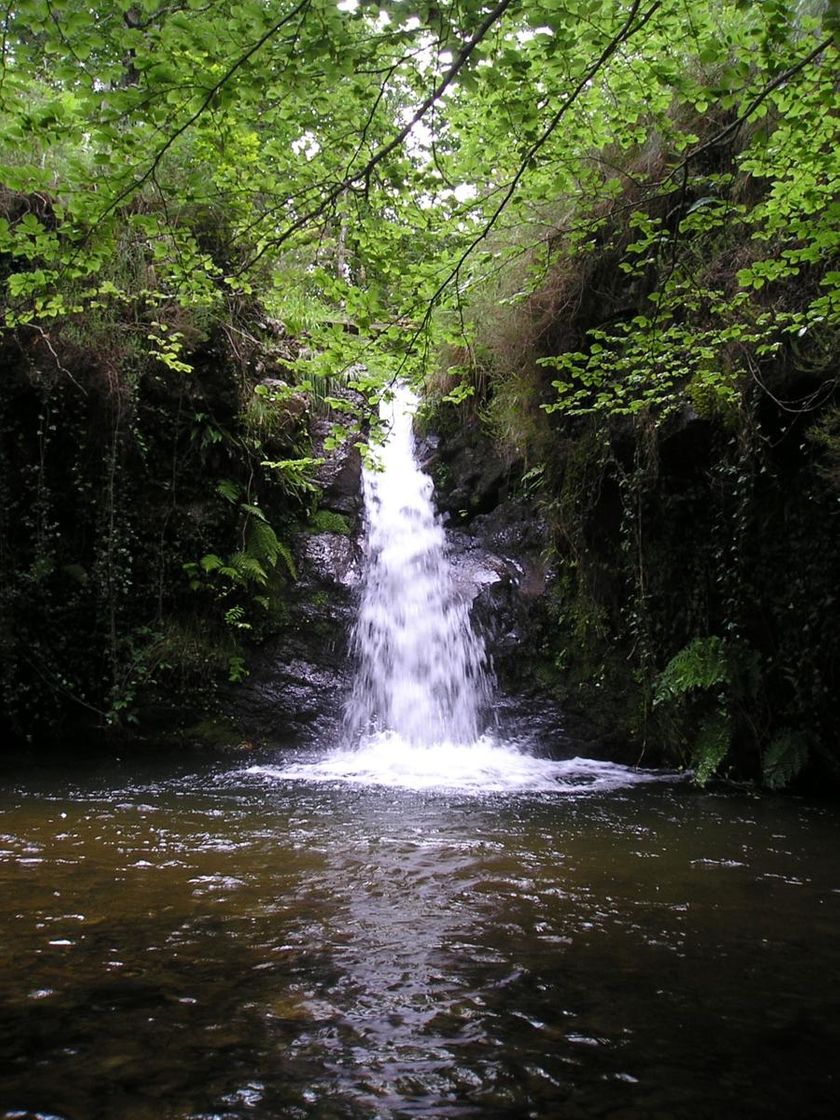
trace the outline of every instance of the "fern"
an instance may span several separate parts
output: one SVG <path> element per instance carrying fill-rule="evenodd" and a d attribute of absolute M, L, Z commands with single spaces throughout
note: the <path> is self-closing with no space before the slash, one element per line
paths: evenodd
<path fill-rule="evenodd" d="M 224 615 L 225 623 L 229 626 L 233 628 L 246 630 L 251 628 L 245 617 L 245 609 L 240 605 L 236 605 L 227 610 Z"/>
<path fill-rule="evenodd" d="M 728 752 L 732 735 L 730 719 L 724 711 L 716 711 L 701 724 L 694 745 L 692 762 L 695 772 L 695 783 L 703 787 L 717 771 Z"/>
<path fill-rule="evenodd" d="M 224 563 L 218 555 L 214 554 L 208 554 L 203 556 L 200 562 L 202 569 L 207 573 L 222 569 L 224 567 Z"/>
<path fill-rule="evenodd" d="M 279 471 L 288 492 L 303 494 L 316 492 L 318 488 L 312 477 L 313 472 L 324 462 L 323 458 L 304 457 L 296 459 L 280 460 L 275 461 L 265 460 L 260 465 L 270 470 Z"/>
<path fill-rule="evenodd" d="M 270 525 L 265 521 L 253 521 L 249 527 L 248 544 L 248 553 L 254 556 L 264 565 L 276 568 L 278 560 L 282 560 L 290 576 L 295 580 L 297 579 L 296 567 L 290 550 L 278 537 Z"/>
<path fill-rule="evenodd" d="M 236 571 L 243 583 L 252 582 L 265 587 L 268 579 L 265 569 L 259 559 L 248 551 L 240 551 L 230 557 L 230 567 Z"/>
<path fill-rule="evenodd" d="M 244 658 L 240 656 L 230 656 L 228 660 L 228 678 L 231 683 L 240 683 L 248 677 L 249 673 Z"/>
<path fill-rule="evenodd" d="M 283 542 L 278 540 L 277 543 L 278 551 L 278 555 L 283 561 L 290 576 L 293 580 L 297 581 L 298 577 L 296 566 L 291 550 Z"/>
<path fill-rule="evenodd" d="M 255 520 L 250 523 L 248 534 L 248 543 L 247 552 L 263 563 L 275 567 L 279 556 L 279 541 L 272 527 L 265 520 Z"/>
<path fill-rule="evenodd" d="M 241 487 L 234 480 L 224 479 L 218 482 L 216 488 L 218 493 L 229 502 L 235 503 L 239 497 Z"/>
<path fill-rule="evenodd" d="M 191 563 L 184 566 L 192 588 L 199 591 L 203 583 L 196 577 L 201 569 L 209 578 L 209 586 L 215 586 L 216 595 L 222 601 L 228 600 L 233 589 L 266 612 L 272 611 L 276 603 L 270 585 L 270 572 L 282 561 L 290 576 L 296 580 L 297 574 L 291 551 L 278 537 L 259 507 L 242 501 L 238 503 L 245 516 L 245 542 L 243 548 L 226 558 L 211 552 L 203 556 L 199 564 Z M 234 630 L 251 631 L 252 625 L 247 620 L 243 604 L 235 604 L 227 609 L 224 615 L 225 623 Z M 239 657 L 232 659 L 230 680 L 242 680 L 248 673 Z M 226 498 L 234 494 L 233 489 L 227 489 Z M 220 491 L 227 485 L 223 482 L 219 484 Z"/>
<path fill-rule="evenodd" d="M 657 678 L 654 695 L 654 703 L 658 704 L 675 698 L 695 689 L 712 687 L 731 680 L 725 641 L 713 636 L 706 638 L 697 638 L 677 653 Z"/>
<path fill-rule="evenodd" d="M 800 733 L 790 728 L 783 728 L 772 739 L 762 761 L 762 780 L 769 789 L 780 789 L 786 786 L 801 772 L 809 757 L 809 745 L 806 738 Z"/>

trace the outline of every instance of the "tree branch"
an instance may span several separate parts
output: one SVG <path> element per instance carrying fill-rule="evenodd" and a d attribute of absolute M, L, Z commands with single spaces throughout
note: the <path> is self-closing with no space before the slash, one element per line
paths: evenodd
<path fill-rule="evenodd" d="M 242 66 L 246 63 L 275 35 L 285 26 L 308 8 L 311 0 L 300 0 L 293 9 L 273 25 L 246 51 L 237 59 L 208 91 L 197 110 L 168 137 L 155 154 L 146 170 L 118 194 L 105 208 L 98 217 L 98 222 L 111 213 L 127 198 L 152 178 L 156 172 L 164 156 L 180 136 L 190 128 L 208 108 L 216 95 Z"/>
<path fill-rule="evenodd" d="M 690 162 L 705 152 L 721 144 L 731 135 L 737 132 L 773 92 L 799 73 L 835 42 L 833 37 L 828 37 L 798 62 L 784 71 L 762 88 L 746 108 L 737 118 L 717 134 L 688 153 L 682 162 L 673 169 L 669 177 L 672 178 L 682 171 Z"/>
<path fill-rule="evenodd" d="M 318 205 L 303 213 L 280 234 L 268 240 L 256 254 L 248 261 L 243 270 L 252 267 L 269 249 L 281 246 L 297 232 L 322 216 L 345 190 L 354 188 L 355 184 L 367 182 L 375 168 L 402 145 L 412 130 L 439 100 L 465 66 L 477 47 L 507 11 L 518 0 L 500 0 L 486 16 L 472 36 L 462 47 L 441 80 L 415 111 L 405 126 L 387 143 L 380 148 L 359 170 L 350 173 L 328 191 Z"/>
<path fill-rule="evenodd" d="M 438 287 L 429 301 L 427 311 L 418 333 L 427 326 L 434 308 L 446 288 L 458 277 L 463 266 L 479 244 L 485 240 L 496 224 L 510 201 L 533 159 L 555 131 L 569 110 L 589 84 L 623 43 L 642 28 L 662 5 L 662 0 L 655 0 L 638 21 L 634 23 L 642 0 L 634 0 L 624 24 L 602 51 L 597 60 L 590 65 L 574 86 L 537 139 L 531 144 L 521 161 L 518 168 L 489 219 L 463 252 L 455 265 Z"/>

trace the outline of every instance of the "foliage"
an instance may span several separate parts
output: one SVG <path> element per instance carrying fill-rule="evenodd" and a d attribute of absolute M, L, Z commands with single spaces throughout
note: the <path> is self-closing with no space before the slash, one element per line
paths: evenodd
<path fill-rule="evenodd" d="M 277 379 L 271 379 L 268 383 L 262 382 L 255 385 L 242 410 L 241 419 L 244 427 L 265 449 L 275 444 L 286 445 L 293 439 L 308 408 L 308 399 L 298 386 L 291 386 Z"/>
<path fill-rule="evenodd" d="M 809 758 L 809 745 L 806 737 L 802 733 L 790 728 L 782 728 L 773 738 L 762 760 L 762 778 L 765 785 L 772 789 L 778 789 L 788 785 L 801 771 Z"/>
<path fill-rule="evenodd" d="M 264 449 L 241 419 L 240 398 L 253 395 L 253 382 L 239 363 L 242 354 L 227 346 L 226 328 L 245 323 L 244 310 L 208 331 L 174 307 L 167 313 L 179 326 L 194 373 L 171 367 L 139 344 L 136 319 L 143 301 L 126 301 L 91 319 L 74 318 L 53 326 L 48 334 L 21 326 L 1 342 L 6 375 L 0 391 L 0 461 L 5 482 L 0 492 L 0 629 L 4 636 L 0 679 L 4 728 L 15 736 L 46 738 L 59 726 L 69 731 L 80 722 L 132 725 L 155 703 L 188 713 L 210 702 L 221 672 L 241 678 L 245 671 L 243 638 L 258 638 L 282 623 L 283 597 L 295 563 L 277 528 L 292 524 L 301 511 L 297 496 L 281 475 L 259 468 Z M 216 582 L 203 596 L 190 596 L 182 566 L 201 549 L 205 557 L 222 554 L 232 579 L 201 571 L 201 578 Z M 255 615 L 249 632 L 241 629 L 230 611 L 245 607 Z M 301 440 L 300 425 L 285 438 Z"/>
<path fill-rule="evenodd" d="M 657 679 L 654 703 L 667 701 L 683 695 L 693 690 L 710 688 L 727 682 L 730 678 L 725 644 L 720 638 L 714 636 L 707 638 L 697 638 L 675 655 L 668 663 Z"/>
<path fill-rule="evenodd" d="M 835 5 L 644 0 L 468 0 L 431 4 L 322 0 L 127 1 L 93 7 L 76 0 L 21 0 L 1 16 L 0 277 L 4 293 L 0 587 L 5 703 L 19 729 L 49 707 L 56 720 L 67 703 L 103 714 L 133 712 L 144 682 L 157 681 L 168 625 L 212 618 L 226 636 L 229 674 L 242 678 L 244 643 L 278 622 L 293 563 L 285 540 L 318 499 L 307 419 L 328 413 L 335 427 L 326 444 L 375 442 L 377 403 L 397 377 L 434 384 L 440 412 L 485 427 L 499 447 L 522 496 L 543 504 L 561 574 L 548 660 L 568 664 L 582 640 L 594 688 L 625 676 L 642 744 L 667 728 L 669 712 L 701 706 L 698 773 L 711 773 L 722 760 L 721 692 L 735 751 L 756 771 L 764 744 L 812 716 L 818 741 L 833 727 L 837 645 L 829 558 L 836 553 L 836 425 L 829 410 L 840 325 Z M 755 650 L 755 674 L 735 653 Z"/>
<path fill-rule="evenodd" d="M 692 759 L 695 782 L 703 787 L 716 772 L 725 758 L 731 745 L 732 731 L 730 719 L 726 713 L 717 711 L 711 714 L 701 725 L 695 741 Z"/>
<path fill-rule="evenodd" d="M 677 354 L 691 355 L 696 373 L 724 341 L 719 332 L 758 333 L 766 345 L 836 313 L 836 284 L 827 271 L 805 317 L 764 323 L 759 305 L 737 299 L 829 258 L 837 245 L 829 204 L 836 157 L 831 71 L 832 26 L 827 16 L 774 1 L 758 6 L 727 0 L 706 4 L 597 0 L 521 4 L 475 0 L 430 6 L 299 0 L 202 5 L 190 0 L 162 7 L 146 0 L 101 11 L 72 0 L 25 0 L 5 14 L 2 107 L 8 124 L 0 177 L 13 192 L 56 199 L 49 221 L 34 210 L 0 222 L 0 248 L 18 263 L 9 274 L 7 323 L 47 323 L 124 297 L 126 289 L 106 274 L 126 233 L 142 242 L 150 263 L 141 282 L 151 315 L 170 301 L 218 315 L 225 293 L 261 292 L 266 307 L 315 343 L 303 360 L 313 377 L 332 377 L 364 364 L 380 386 L 398 369 L 418 377 L 438 340 L 451 337 L 471 352 L 475 336 L 462 318 L 463 295 L 527 250 L 543 270 L 561 238 L 577 253 L 591 250 L 633 171 L 627 160 L 660 160 L 636 204 L 637 228 L 620 266 L 641 280 L 652 265 L 665 274 L 658 298 L 629 334 L 611 329 L 590 339 L 574 369 L 558 354 L 566 407 L 636 407 L 637 400 L 666 401 L 682 375 Z M 769 249 L 742 269 L 740 292 L 721 291 L 703 280 L 673 245 L 735 225 Z M 757 206 L 739 205 L 726 197 L 726 171 L 714 168 L 716 154 L 761 121 L 741 157 L 741 170 L 771 185 Z M 733 324 L 683 332 L 673 309 L 688 300 L 701 309 L 722 301 L 736 318 Z M 151 328 L 148 339 L 161 361 L 179 370 L 180 338 Z M 588 360 L 593 344 L 612 385 L 603 399 Z M 660 374 L 655 390 L 633 377 L 634 358 Z M 711 136 L 697 138 L 697 115 L 708 115 Z"/>
<path fill-rule="evenodd" d="M 811 428 L 808 433 L 809 439 L 822 451 L 822 459 L 819 469 L 820 475 L 836 490 L 840 491 L 840 408 L 833 406 L 825 411 L 824 415 Z"/>
<path fill-rule="evenodd" d="M 671 734 L 681 735 L 690 741 L 690 761 L 697 784 L 705 785 L 718 769 L 727 755 L 732 741 L 731 692 L 733 654 L 722 639 L 713 636 L 705 638 L 696 638 L 672 657 L 655 681 L 653 705 L 669 705 Z"/>
<path fill-rule="evenodd" d="M 666 33 L 676 9 L 657 5 L 627 51 L 618 49 L 572 105 L 546 100 L 563 121 L 547 132 L 542 103 L 514 108 L 532 120 L 519 149 L 499 137 L 493 157 L 510 168 L 523 150 L 531 155 L 501 212 L 461 268 L 462 298 L 450 321 L 449 356 L 467 424 L 476 413 L 514 467 L 541 480 L 537 498 L 552 528 L 557 580 L 540 672 L 548 665 L 567 703 L 584 683 L 585 713 L 617 717 L 645 751 L 691 767 L 702 783 L 726 763 L 758 778 L 782 727 L 814 726 L 828 757 L 837 715 L 837 616 L 828 557 L 837 551 L 837 517 L 828 488 L 835 478 L 834 370 L 837 362 L 840 213 L 837 207 L 836 23 L 823 5 L 764 4 L 688 5 L 692 36 Z M 505 113 L 512 94 L 502 74 L 496 102 L 487 89 L 459 108 L 475 124 L 475 159 L 488 145 L 482 114 L 491 103 Z M 540 90 L 549 38 L 539 38 L 529 55 L 529 76 Z M 441 403 L 453 392 L 439 372 L 429 383 Z M 616 700 L 630 696 L 634 716 L 622 715 Z M 542 408 L 547 423 L 534 425 L 534 410 Z"/>
<path fill-rule="evenodd" d="M 287 459 L 275 461 L 267 460 L 261 461 L 261 466 L 272 472 L 278 472 L 286 488 L 300 497 L 317 492 L 317 487 L 312 477 L 314 469 L 324 461 L 309 455 L 295 459 Z"/>
<path fill-rule="evenodd" d="M 238 506 L 242 525 L 240 532 L 241 547 L 224 558 L 213 552 L 205 554 L 198 563 L 190 561 L 183 565 L 193 591 L 208 593 L 218 602 L 226 625 L 236 633 L 254 630 L 253 607 L 267 613 L 277 609 L 278 600 L 282 603 L 285 587 L 277 568 L 281 561 L 287 575 L 294 581 L 298 577 L 292 551 L 277 535 L 258 505 L 242 500 L 240 488 L 229 480 L 222 480 L 217 488 L 226 500 Z M 230 679 L 236 683 L 247 676 L 244 658 L 238 655 L 230 660 Z"/>

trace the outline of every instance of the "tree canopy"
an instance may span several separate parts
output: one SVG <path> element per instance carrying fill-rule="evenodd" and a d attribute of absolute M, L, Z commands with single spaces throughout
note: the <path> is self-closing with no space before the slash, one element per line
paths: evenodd
<path fill-rule="evenodd" d="M 722 0 L 455 0 L 451 3 L 350 0 L 183 0 L 122 0 L 93 6 L 74 0 L 22 0 L 7 7 L 2 23 L 0 178 L 7 190 L 49 202 L 0 219 L 0 249 L 18 262 L 8 278 L 7 326 L 48 329 L 51 321 L 139 295 L 147 302 L 150 341 L 165 362 L 178 362 L 178 339 L 159 310 L 173 303 L 213 312 L 231 295 L 258 290 L 270 313 L 314 338 L 304 360 L 332 376 L 365 365 L 365 386 L 421 370 L 442 337 L 472 347 L 464 309 L 471 292 L 523 254 L 529 254 L 532 287 L 556 252 L 585 252 L 618 204 L 628 207 L 638 235 L 623 266 L 632 274 L 695 226 L 741 222 L 745 237 L 768 246 L 740 271 L 737 291 L 715 292 L 675 270 L 650 313 L 634 324 L 632 345 L 621 331 L 599 341 L 612 384 L 627 385 L 626 373 L 681 326 L 670 309 L 687 299 L 744 307 L 758 290 L 808 265 L 830 263 L 837 253 L 836 5 L 813 2 Z M 838 273 L 826 267 L 820 290 L 806 308 L 768 324 L 757 315 L 717 315 L 760 345 L 774 346 L 778 330 L 811 331 L 839 314 Z M 611 389 L 592 398 L 589 349 L 558 358 L 558 407 L 621 406 Z M 763 186 L 756 196 L 734 203 L 726 191 L 734 168 L 716 166 L 716 155 L 737 142 L 739 170 Z M 681 193 L 690 200 L 677 227 L 651 215 L 649 200 Z M 667 398 L 675 377 L 666 370 L 632 398 L 643 403 Z"/>

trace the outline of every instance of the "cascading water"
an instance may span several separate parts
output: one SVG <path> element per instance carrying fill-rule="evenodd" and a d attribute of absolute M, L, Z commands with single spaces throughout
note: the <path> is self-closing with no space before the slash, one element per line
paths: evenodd
<path fill-rule="evenodd" d="M 348 709 L 348 724 L 354 737 L 375 731 L 390 731 L 412 747 L 439 743 L 468 744 L 478 739 L 480 718 L 489 698 L 484 644 L 471 628 L 467 604 L 455 595 L 446 554 L 444 531 L 432 505 L 432 480 L 421 471 L 414 454 L 412 420 L 417 398 L 401 386 L 383 412 L 390 434 L 382 452 L 381 469 L 364 471 L 364 492 L 367 521 L 367 563 L 365 584 L 353 644 L 360 667 Z"/>
<path fill-rule="evenodd" d="M 481 731 L 482 718 L 490 708 L 490 684 L 483 642 L 471 628 L 467 604 L 454 591 L 442 524 L 433 509 L 431 480 L 420 470 L 414 455 L 412 421 L 416 399 L 407 389 L 399 387 L 385 413 L 390 433 L 381 453 L 381 469 L 364 471 L 364 490 L 367 519 L 365 584 L 352 643 L 359 668 L 346 712 L 346 745 L 313 761 L 303 760 L 281 767 L 251 767 L 251 771 L 272 779 L 347 782 L 417 789 L 440 789 L 469 793 L 514 791 L 585 792 L 653 780 L 659 776 L 600 761 L 580 758 L 558 761 L 530 754 Z"/>

